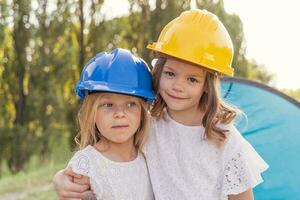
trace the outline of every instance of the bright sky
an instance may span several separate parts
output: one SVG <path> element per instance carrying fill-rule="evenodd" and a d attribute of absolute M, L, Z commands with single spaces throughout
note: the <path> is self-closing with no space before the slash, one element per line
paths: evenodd
<path fill-rule="evenodd" d="M 300 11 L 300 0 L 294 0 L 276 1 L 268 0 L 224 0 L 225 8 L 228 13 L 235 13 L 240 16 L 243 24 L 247 48 L 246 54 L 248 58 L 256 60 L 257 64 L 262 64 L 266 67 L 268 71 L 274 74 L 274 83 L 271 85 L 280 88 L 286 88 L 293 89 L 300 88 Z M 106 5 L 103 10 L 103 12 L 118 16 L 125 14 L 129 7 L 129 6 L 126 0 L 106 0 Z"/>
<path fill-rule="evenodd" d="M 281 88 L 288 88 L 293 89 L 300 88 L 300 11 L 300 0 L 294 0 L 277 1 L 267 0 L 245 0 L 241 1 L 233 0 L 224 0 L 225 10 L 230 13 L 233 12 L 240 16 L 243 24 L 247 47 L 247 57 L 255 59 L 260 64 L 264 64 L 268 71 L 272 72 L 275 76 L 275 86 Z"/>

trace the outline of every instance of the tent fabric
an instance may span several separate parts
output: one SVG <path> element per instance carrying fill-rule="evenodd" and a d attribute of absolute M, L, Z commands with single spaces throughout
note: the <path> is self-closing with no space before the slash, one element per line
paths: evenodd
<path fill-rule="evenodd" d="M 221 89 L 222 95 L 226 102 L 230 103 L 242 110 L 244 114 L 240 115 L 236 121 L 237 128 L 269 165 L 269 169 L 262 174 L 264 181 L 263 183 L 254 188 L 255 199 L 260 200 L 295 200 L 300 199 L 300 109 L 300 103 L 284 94 L 274 89 L 263 84 L 243 79 L 235 78 L 223 78 L 221 81 Z"/>

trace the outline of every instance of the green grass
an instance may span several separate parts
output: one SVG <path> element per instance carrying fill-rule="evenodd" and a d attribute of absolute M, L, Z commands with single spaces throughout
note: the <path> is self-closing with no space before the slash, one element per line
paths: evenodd
<path fill-rule="evenodd" d="M 54 140 L 55 142 L 51 145 L 54 146 L 47 158 L 42 159 L 40 155 L 36 155 L 32 156 L 30 160 L 26 164 L 23 171 L 16 174 L 12 175 L 10 171 L 7 167 L 7 163 L 5 162 L 0 163 L 2 171 L 2 177 L 0 177 L 0 200 L 5 200 L 9 199 L 24 200 L 57 200 L 58 198 L 53 188 L 52 179 L 55 173 L 59 170 L 65 167 L 72 154 L 69 148 L 68 140 L 62 140 L 58 141 Z"/>
<path fill-rule="evenodd" d="M 44 200 L 57 199 L 52 183 L 52 179 L 55 173 L 60 169 L 64 168 L 66 164 L 57 164 L 55 165 L 51 165 L 40 167 L 39 169 L 33 170 L 27 173 L 23 172 L 18 173 L 18 174 L 5 177 L 0 179 L 0 200 L 2 200 L 4 195 L 11 194 L 15 194 L 17 197 L 21 193 L 25 193 L 24 198 L 19 198 L 25 200 L 42 199 Z"/>
<path fill-rule="evenodd" d="M 25 198 L 23 199 L 26 200 L 35 200 L 39 199 L 44 200 L 53 200 L 58 199 L 58 198 L 53 188 L 52 189 L 40 192 L 31 193 Z"/>

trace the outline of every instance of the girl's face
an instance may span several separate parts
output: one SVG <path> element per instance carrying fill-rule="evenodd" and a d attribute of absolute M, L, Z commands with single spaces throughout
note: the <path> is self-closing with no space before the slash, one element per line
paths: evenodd
<path fill-rule="evenodd" d="M 118 94 L 108 93 L 104 93 L 99 100 L 99 106 L 96 115 L 96 125 L 101 134 L 101 137 L 109 142 L 116 144 L 121 144 L 129 142 L 133 142 L 133 137 L 135 133 L 139 127 L 141 122 L 141 106 L 140 101 L 138 98 L 130 96 Z"/>
<path fill-rule="evenodd" d="M 203 87 L 205 82 L 205 78 L 206 74 L 204 70 L 197 66 L 192 64 L 175 59 L 168 58 L 163 68 L 160 80 L 159 87 L 159 93 L 166 103 L 169 111 L 191 111 L 199 108 L 199 102 L 201 97 L 203 93 Z"/>

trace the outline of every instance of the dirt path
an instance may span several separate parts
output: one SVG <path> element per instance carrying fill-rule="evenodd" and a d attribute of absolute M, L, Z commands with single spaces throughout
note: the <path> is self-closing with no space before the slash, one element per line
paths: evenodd
<path fill-rule="evenodd" d="M 0 200 L 21 200 L 27 197 L 29 194 L 34 193 L 46 191 L 52 189 L 53 189 L 53 187 L 52 183 L 48 183 L 48 184 L 35 187 L 31 188 L 33 189 L 28 189 L 24 191 L 20 191 L 7 193 L 2 195 L 0 195 Z"/>

